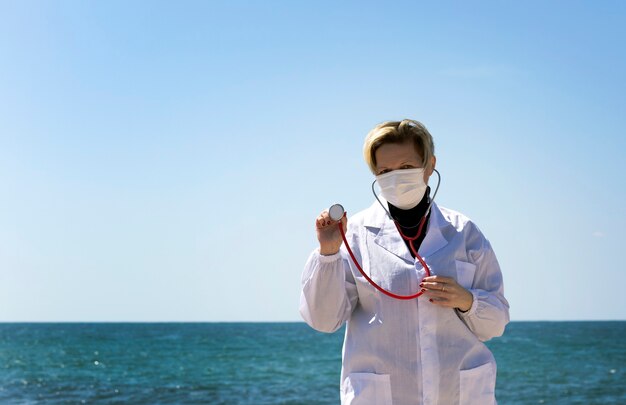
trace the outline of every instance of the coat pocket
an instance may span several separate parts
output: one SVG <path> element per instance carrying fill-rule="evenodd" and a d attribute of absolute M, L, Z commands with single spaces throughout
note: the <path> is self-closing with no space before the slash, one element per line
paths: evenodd
<path fill-rule="evenodd" d="M 493 405 L 496 403 L 495 398 L 495 392 L 496 370 L 494 363 L 487 363 L 471 369 L 460 371 L 460 405 Z"/>
<path fill-rule="evenodd" d="M 369 373 L 351 373 L 344 381 L 342 385 L 342 395 L 341 401 L 342 405 L 388 405 L 392 404 L 390 375 Z"/>
<path fill-rule="evenodd" d="M 476 266 L 472 263 L 455 260 L 456 267 L 457 281 L 463 288 L 470 289 L 472 286 L 474 277 L 476 269 Z"/>

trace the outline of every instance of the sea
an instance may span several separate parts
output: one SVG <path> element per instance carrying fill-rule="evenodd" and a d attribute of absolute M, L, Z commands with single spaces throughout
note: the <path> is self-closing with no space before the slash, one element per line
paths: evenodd
<path fill-rule="evenodd" d="M 316 332 L 303 323 L 0 323 L 0 404 L 328 404 L 338 404 L 343 330 L 330 334 Z M 511 322 L 504 335 L 487 343 L 495 355 L 498 365 L 496 396 L 499 404 L 626 404 L 626 321 L 603 322 Z"/>

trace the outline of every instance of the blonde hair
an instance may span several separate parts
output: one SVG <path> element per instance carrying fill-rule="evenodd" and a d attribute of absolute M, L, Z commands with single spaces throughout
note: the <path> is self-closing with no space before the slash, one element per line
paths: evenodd
<path fill-rule="evenodd" d="M 403 143 L 407 141 L 412 141 L 418 154 L 421 158 L 425 169 L 430 171 L 432 164 L 432 158 L 434 155 L 434 143 L 431 135 L 423 124 L 417 121 L 408 119 L 400 121 L 389 121 L 379 124 L 370 131 L 366 137 L 363 150 L 364 158 L 372 173 L 376 174 L 376 164 L 375 151 L 382 145 L 386 143 Z"/>

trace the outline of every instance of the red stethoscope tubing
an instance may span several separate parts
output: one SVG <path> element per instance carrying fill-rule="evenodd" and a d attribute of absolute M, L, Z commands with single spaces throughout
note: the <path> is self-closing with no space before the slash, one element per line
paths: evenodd
<path fill-rule="evenodd" d="M 422 295 L 425 292 L 421 290 L 418 293 L 410 295 L 399 295 L 386 290 L 380 286 L 366 274 L 358 262 L 347 241 L 343 227 L 342 221 L 338 221 L 338 226 L 346 248 L 358 270 L 370 284 L 382 293 L 390 297 L 400 300 L 408 300 L 416 298 Z M 403 234 L 397 222 L 395 220 L 394 222 L 398 231 L 403 239 L 409 241 L 409 245 L 413 254 L 424 268 L 426 273 L 426 277 L 431 275 L 430 269 L 413 245 L 413 241 L 417 239 L 421 234 L 421 232 L 426 220 L 426 216 L 424 216 L 421 221 L 416 236 L 412 237 L 408 237 Z"/>

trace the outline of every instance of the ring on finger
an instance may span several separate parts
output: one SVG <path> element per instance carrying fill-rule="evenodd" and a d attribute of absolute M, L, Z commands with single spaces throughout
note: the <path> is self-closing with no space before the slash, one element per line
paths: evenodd
<path fill-rule="evenodd" d="M 440 291 L 445 292 L 445 286 L 442 286 L 442 290 Z"/>

